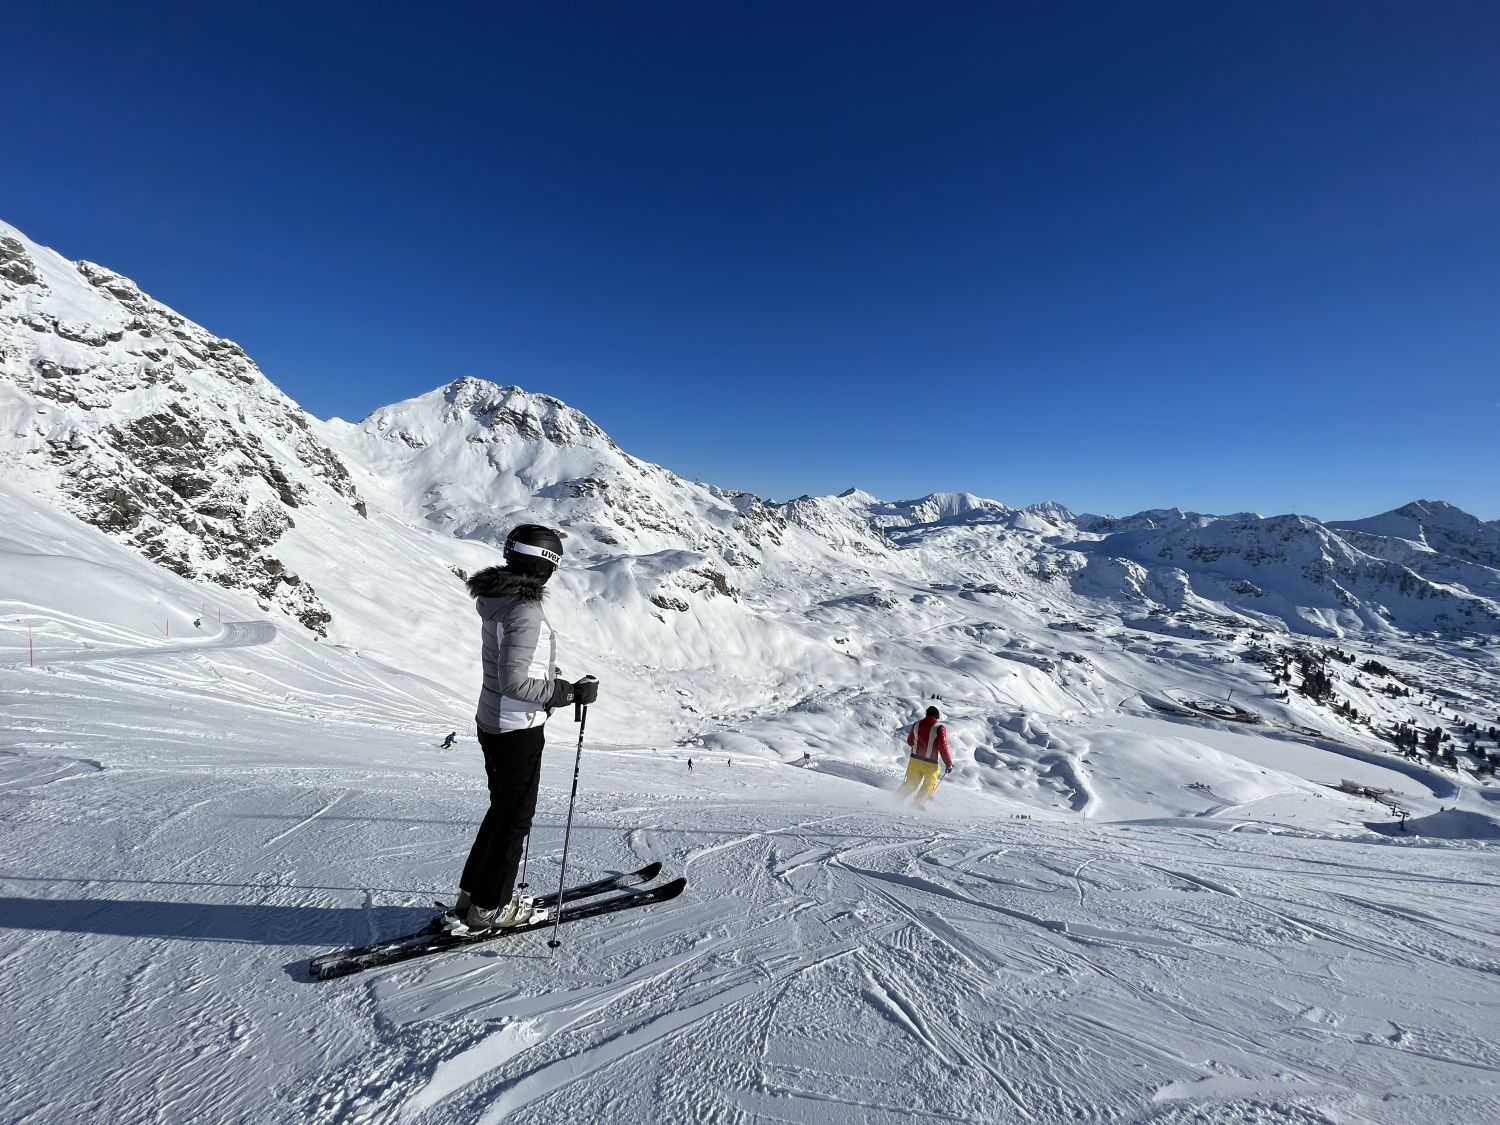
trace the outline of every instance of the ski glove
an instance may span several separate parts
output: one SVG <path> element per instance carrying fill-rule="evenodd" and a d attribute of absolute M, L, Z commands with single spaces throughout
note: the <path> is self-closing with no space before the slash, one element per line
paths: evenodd
<path fill-rule="evenodd" d="M 574 685 L 559 678 L 554 681 L 552 696 L 546 705 L 549 710 L 565 706 L 575 701 Z"/>
<path fill-rule="evenodd" d="M 599 682 L 594 676 L 587 676 L 573 684 L 573 692 L 572 701 L 581 705 L 587 705 L 596 701 L 598 696 Z"/>

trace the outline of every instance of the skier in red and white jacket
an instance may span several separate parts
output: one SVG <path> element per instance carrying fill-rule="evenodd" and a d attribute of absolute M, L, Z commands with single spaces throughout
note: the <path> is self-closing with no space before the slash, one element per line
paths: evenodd
<path fill-rule="evenodd" d="M 907 735 L 907 744 L 911 749 L 905 779 L 897 795 L 900 800 L 919 789 L 917 807 L 925 807 L 935 791 L 941 778 L 951 771 L 953 765 L 948 745 L 946 729 L 940 722 L 940 714 L 936 707 L 928 706 L 924 718 L 910 728 Z M 939 759 L 944 764 L 940 770 Z"/>

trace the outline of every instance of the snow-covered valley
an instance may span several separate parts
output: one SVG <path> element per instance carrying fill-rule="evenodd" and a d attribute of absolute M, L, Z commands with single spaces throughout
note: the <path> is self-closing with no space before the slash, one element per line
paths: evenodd
<path fill-rule="evenodd" d="M 897 1122 L 1487 1122 L 1500 1118 L 1500 791 L 1490 770 L 1500 718 L 1500 527 L 1427 501 L 1363 522 L 1152 512 L 1116 519 L 948 494 L 894 503 L 856 492 L 777 503 L 688 481 L 625 453 L 579 411 L 546 397 L 465 378 L 353 424 L 307 417 L 242 355 L 99 267 L 77 267 L 0 226 L 0 695 L 1 983 L 12 1010 L 0 1072 L 8 1120 L 160 1122 Z M 414 927 L 450 894 L 485 797 L 471 726 L 479 656 L 472 609 L 457 576 L 494 563 L 506 529 L 528 513 L 568 529 L 568 560 L 548 601 L 565 669 L 604 681 L 588 726 L 569 867 L 580 878 L 660 860 L 689 890 L 663 906 L 564 928 L 559 951 L 533 934 L 334 982 L 309 979 L 309 956 Z M 906 727 L 930 701 L 943 708 L 960 764 L 925 812 L 895 803 Z M 534 885 L 556 886 L 577 727 L 554 716 L 530 865 Z M 1401 726 L 1442 735 L 1433 751 L 1397 746 Z"/>

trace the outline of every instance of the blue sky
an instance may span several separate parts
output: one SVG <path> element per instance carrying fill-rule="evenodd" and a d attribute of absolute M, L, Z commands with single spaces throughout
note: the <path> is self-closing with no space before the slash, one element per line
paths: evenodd
<path fill-rule="evenodd" d="M 900 3 L 89 4 L 8 5 L 0 215 L 40 242 L 115 267 L 214 332 L 239 340 L 274 381 L 315 414 L 353 418 L 468 373 L 558 396 L 588 413 L 631 452 L 697 478 L 778 498 L 857 486 L 893 499 L 946 489 L 1117 514 L 1157 506 L 1354 518 L 1427 496 L 1500 518 L 1500 143 L 1500 5 L 1429 1 Z"/>

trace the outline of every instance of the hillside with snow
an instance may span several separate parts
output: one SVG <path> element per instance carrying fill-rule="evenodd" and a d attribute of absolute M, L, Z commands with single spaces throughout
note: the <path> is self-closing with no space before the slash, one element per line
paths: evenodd
<path fill-rule="evenodd" d="M 1 1069 L 12 1120 L 269 1122 L 727 1121 L 1484 1122 L 1500 1117 L 1500 1011 L 1489 997 L 1499 964 L 1500 527 L 1430 500 L 1360 521 L 1154 511 L 1113 518 L 952 493 L 894 502 L 859 491 L 776 502 L 688 480 L 623 450 L 582 412 L 554 398 L 465 377 L 351 423 L 307 416 L 242 353 L 106 268 L 67 260 L 0 224 L 0 692 L 6 719 L 0 759 L 6 857 L 0 981 L 19 1014 Z M 308 956 L 419 924 L 433 897 L 447 896 L 483 804 L 483 772 L 471 738 L 479 646 L 461 576 L 496 562 L 506 530 L 525 517 L 565 527 L 568 552 L 548 602 L 568 675 L 598 674 L 569 869 L 593 875 L 659 859 L 690 882 L 683 899 L 611 922 L 578 923 L 556 954 L 529 936 L 333 983 L 307 979 Z M 937 696 L 960 760 L 925 813 L 894 804 L 906 726 Z M 532 857 L 538 885 L 556 884 L 576 727 L 555 716 Z"/>

